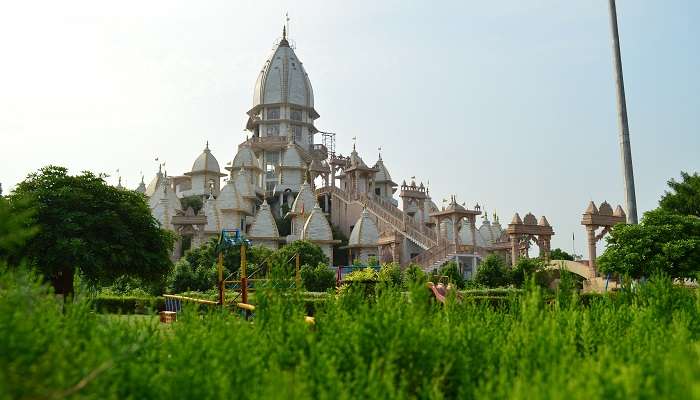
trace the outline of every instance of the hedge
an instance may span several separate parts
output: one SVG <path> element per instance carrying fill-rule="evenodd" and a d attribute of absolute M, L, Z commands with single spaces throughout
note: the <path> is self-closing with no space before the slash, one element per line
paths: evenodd
<path fill-rule="evenodd" d="M 155 313 L 165 309 L 165 302 L 163 297 L 147 297 L 125 296 L 97 296 L 92 302 L 94 309 L 99 313 L 122 314 L 140 314 Z"/>

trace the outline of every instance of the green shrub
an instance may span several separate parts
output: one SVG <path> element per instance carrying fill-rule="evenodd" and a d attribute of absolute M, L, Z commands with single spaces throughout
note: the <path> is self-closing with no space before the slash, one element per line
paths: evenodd
<path fill-rule="evenodd" d="M 325 264 L 321 263 L 315 267 L 312 267 L 308 265 L 303 265 L 300 272 L 304 288 L 311 292 L 324 292 L 329 289 L 334 288 L 336 283 L 336 273 Z"/>
<path fill-rule="evenodd" d="M 216 287 L 218 278 L 217 266 L 214 264 L 197 264 L 193 265 L 183 256 L 175 265 L 169 279 L 169 287 L 172 292 L 197 291 L 206 291 Z"/>
<path fill-rule="evenodd" d="M 505 286 L 511 283 L 511 280 L 509 272 L 503 258 L 494 254 L 490 254 L 479 265 L 477 271 L 473 280 L 477 283 L 486 287 L 498 287 Z"/>
<path fill-rule="evenodd" d="M 462 275 L 456 262 L 447 262 L 440 270 L 440 274 L 448 277 L 449 283 L 453 284 L 459 288 L 464 288 L 464 280 Z"/>
<path fill-rule="evenodd" d="M 164 298 L 158 297 L 106 296 L 102 295 L 92 300 L 93 307 L 98 313 L 117 314 L 154 313 L 165 309 Z"/>
<path fill-rule="evenodd" d="M 396 263 L 388 263 L 383 265 L 380 269 L 378 273 L 378 280 L 389 284 L 395 286 L 401 286 L 402 282 L 401 270 L 400 266 Z"/>
<path fill-rule="evenodd" d="M 404 270 L 402 274 L 402 284 L 405 289 L 409 288 L 413 285 L 418 284 L 422 284 L 426 282 L 428 278 L 419 265 L 413 264 L 409 264 Z"/>

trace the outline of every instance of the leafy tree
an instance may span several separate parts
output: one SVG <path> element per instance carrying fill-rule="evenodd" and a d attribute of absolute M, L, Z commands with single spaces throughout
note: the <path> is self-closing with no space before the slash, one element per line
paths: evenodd
<path fill-rule="evenodd" d="M 553 260 L 565 260 L 574 261 L 574 257 L 570 254 L 563 250 L 559 248 L 556 248 L 550 251 L 550 259 Z"/>
<path fill-rule="evenodd" d="M 647 277 L 656 272 L 667 274 L 674 278 L 683 278 L 694 277 L 700 268 L 700 218 L 695 216 L 674 214 L 667 211 L 662 208 L 645 213 L 639 225 L 617 224 L 606 239 L 607 247 L 604 253 L 597 260 L 597 266 L 602 273 L 616 273 L 634 278 Z"/>
<path fill-rule="evenodd" d="M 479 265 L 473 280 L 479 285 L 487 287 L 497 287 L 504 286 L 510 283 L 509 272 L 503 258 L 495 254 L 491 254 L 486 257 Z"/>
<path fill-rule="evenodd" d="M 5 198 L 0 196 L 0 261 L 14 261 L 13 264 L 18 263 L 21 256 L 20 251 L 24 244 L 38 232 L 38 229 L 28 223 L 34 215 L 34 210 L 28 207 L 27 201 L 19 202 L 13 207 Z"/>
<path fill-rule="evenodd" d="M 378 274 L 379 280 L 386 282 L 393 286 L 401 286 L 402 282 L 402 279 L 400 266 L 396 263 L 387 263 L 382 266 Z"/>
<path fill-rule="evenodd" d="M 529 277 L 544 269 L 544 261 L 538 258 L 519 258 L 515 265 L 510 272 L 509 277 L 509 282 L 517 287 L 521 287 Z"/>
<path fill-rule="evenodd" d="M 402 277 L 402 283 L 405 288 L 409 288 L 412 284 L 421 283 L 425 283 L 427 280 L 427 276 L 419 265 L 411 263 L 407 266 L 403 272 Z"/>
<path fill-rule="evenodd" d="M 212 268 L 217 269 L 218 255 L 217 249 L 219 238 L 214 237 L 197 248 L 187 251 L 183 257 L 187 262 L 193 271 L 197 271 L 201 269 L 208 271 Z M 247 273 L 249 275 L 255 272 L 259 275 L 267 273 L 269 269 L 269 264 L 273 251 L 263 246 L 251 246 L 246 249 Z M 224 269 L 226 274 L 237 273 L 240 268 L 241 256 L 240 245 L 223 249 L 223 261 Z M 215 287 L 216 279 L 211 287 Z M 175 273 L 179 272 L 177 268 L 173 272 Z M 181 270 L 186 273 L 186 268 Z"/>
<path fill-rule="evenodd" d="M 293 271 L 295 260 L 294 258 L 296 254 L 300 254 L 300 265 L 317 265 L 321 263 L 328 265 L 328 258 L 319 246 L 307 240 L 299 240 L 278 249 L 272 257 L 275 264 L 281 266 L 288 266 L 289 270 Z"/>
<path fill-rule="evenodd" d="M 460 272 L 459 267 L 457 263 L 453 261 L 451 261 L 442 266 L 440 270 L 440 274 L 449 278 L 449 282 L 453 284 L 459 288 L 464 288 L 464 280 Z"/>
<path fill-rule="evenodd" d="M 659 203 L 661 209 L 668 212 L 684 215 L 693 215 L 700 218 L 700 176 L 697 172 L 692 174 L 685 172 L 681 172 L 682 182 L 678 182 L 672 179 L 667 182 L 672 192 L 666 191 L 662 197 Z"/>
<path fill-rule="evenodd" d="M 38 268 L 51 283 L 58 294 L 72 295 L 75 271 L 79 271 L 89 283 L 107 283 L 123 275 L 135 276 L 147 281 L 163 280 L 172 266 L 169 256 L 174 242 L 173 235 L 160 227 L 152 215 L 143 195 L 132 191 L 118 189 L 106 184 L 103 178 L 87 171 L 75 176 L 68 175 L 67 169 L 55 166 L 47 166 L 28 176 L 26 180 L 20 183 L 10 197 L 10 202 L 18 207 L 25 200 L 36 211 L 29 223 L 34 224 L 40 229 L 38 234 L 28 241 L 23 250 L 29 261 Z"/>
<path fill-rule="evenodd" d="M 216 288 L 217 278 L 217 268 L 215 264 L 209 265 L 192 265 L 187 259 L 183 257 L 175 264 L 169 285 L 171 289 L 174 293 L 179 293 L 189 291 L 199 291 L 203 292 Z"/>
<path fill-rule="evenodd" d="M 336 281 L 335 273 L 326 264 L 321 263 L 314 267 L 307 265 L 301 266 L 301 276 L 304 287 L 309 291 L 314 292 L 323 292 L 331 288 L 335 287 Z"/>
<path fill-rule="evenodd" d="M 183 210 L 187 210 L 191 206 L 195 213 L 197 213 L 202 209 L 203 205 L 203 201 L 202 196 L 198 195 L 193 195 L 191 196 L 183 197 L 180 201 Z"/>

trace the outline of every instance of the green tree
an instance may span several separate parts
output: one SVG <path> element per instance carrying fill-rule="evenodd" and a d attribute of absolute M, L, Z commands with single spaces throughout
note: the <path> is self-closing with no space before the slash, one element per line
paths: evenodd
<path fill-rule="evenodd" d="M 323 252 L 319 246 L 309 241 L 303 240 L 299 240 L 278 249 L 272 257 L 273 261 L 276 265 L 286 267 L 289 271 L 293 271 L 295 260 L 294 258 L 296 254 L 300 254 L 300 265 L 317 265 L 321 263 L 328 265 L 328 258 Z"/>
<path fill-rule="evenodd" d="M 57 293 L 68 295 L 73 293 L 74 274 L 78 270 L 86 280 L 92 283 L 108 283 L 123 275 L 134 276 L 150 282 L 163 280 L 172 266 L 169 256 L 175 239 L 168 231 L 161 229 L 152 215 L 143 195 L 132 191 L 118 189 L 106 184 L 102 177 L 87 171 L 75 176 L 68 175 L 67 169 L 55 166 L 48 166 L 30 175 L 20 183 L 10 197 L 10 204 L 19 206 L 26 200 L 35 213 L 28 223 L 35 224 L 40 231 L 25 244 L 23 251 L 29 261 L 38 268 L 51 283 Z"/>
<path fill-rule="evenodd" d="M 597 260 L 598 269 L 604 273 L 616 273 L 634 278 L 647 277 L 656 272 L 664 273 L 674 278 L 694 277 L 700 269 L 700 218 L 692 215 L 682 215 L 671 213 L 661 208 L 645 213 L 639 225 L 617 224 L 606 239 L 607 247 L 604 253 Z"/>
<path fill-rule="evenodd" d="M 550 259 L 553 260 L 565 260 L 574 261 L 574 257 L 570 254 L 563 250 L 559 248 L 556 248 L 550 251 Z"/>
<path fill-rule="evenodd" d="M 24 244 L 37 233 L 38 229 L 30 224 L 31 219 L 34 214 L 34 210 L 28 206 L 26 201 L 20 202 L 13 207 L 4 197 L 0 196 L 0 261 L 9 262 L 16 264 L 22 256 L 20 251 Z"/>
<path fill-rule="evenodd" d="M 303 265 L 300 272 L 304 288 L 308 291 L 315 292 L 323 292 L 331 288 L 335 287 L 336 281 L 336 277 L 334 271 L 329 268 L 328 265 L 322 263 L 314 267 L 307 265 Z"/>
<path fill-rule="evenodd" d="M 451 261 L 442 266 L 440 270 L 440 274 L 449 278 L 449 282 L 453 284 L 459 288 L 463 288 L 464 284 L 464 280 L 460 272 L 459 267 L 457 263 L 453 261 Z"/>
<path fill-rule="evenodd" d="M 519 258 L 515 265 L 510 271 L 509 276 L 509 281 L 517 287 L 521 287 L 530 276 L 532 276 L 538 272 L 543 270 L 544 264 L 543 260 L 536 258 Z"/>
<path fill-rule="evenodd" d="M 411 284 L 422 283 L 420 284 L 427 282 L 427 276 L 420 266 L 416 264 L 410 263 L 404 270 L 402 274 L 402 283 L 405 288 L 410 288 Z"/>
<path fill-rule="evenodd" d="M 396 263 L 385 263 L 380 269 L 378 276 L 379 280 L 386 282 L 394 286 L 401 286 L 402 282 L 402 276 L 400 266 Z"/>
<path fill-rule="evenodd" d="M 697 172 L 692 174 L 685 172 L 681 172 L 682 181 L 678 182 L 673 179 L 667 181 L 671 191 L 666 191 L 662 197 L 659 203 L 661 209 L 669 212 L 684 215 L 693 215 L 700 218 L 700 176 Z"/>
<path fill-rule="evenodd" d="M 488 287 L 499 287 L 504 286 L 510 283 L 509 271 L 507 269 L 505 262 L 502 257 L 492 254 L 486 257 L 479 265 L 473 280 L 478 284 Z"/>
<path fill-rule="evenodd" d="M 202 209 L 203 205 L 203 200 L 202 196 L 198 195 L 193 195 L 191 196 L 183 197 L 180 201 L 182 209 L 186 210 L 190 207 L 192 207 L 193 211 L 197 213 Z"/>

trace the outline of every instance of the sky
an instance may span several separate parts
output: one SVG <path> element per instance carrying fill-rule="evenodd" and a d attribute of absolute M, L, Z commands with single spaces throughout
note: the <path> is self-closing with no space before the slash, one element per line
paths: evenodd
<path fill-rule="evenodd" d="M 67 166 L 73 174 L 83 170 L 108 173 L 114 185 L 119 174 L 127 186 L 136 187 L 142 174 L 150 181 L 162 160 L 171 176 L 187 172 L 207 141 L 222 167 L 234 157 L 237 144 L 245 139 L 246 111 L 251 108 L 254 83 L 268 53 L 280 35 L 286 11 L 290 16 L 290 37 L 314 87 L 317 129 L 336 133 L 338 152 L 348 154 L 355 136 L 358 151 L 367 163 L 375 163 L 380 146 L 383 160 L 397 183 L 414 176 L 429 185 L 436 204 L 452 195 L 469 206 L 479 203 L 489 214 L 497 212 L 505 226 L 516 212 L 545 215 L 556 231 L 551 245 L 571 252 L 574 233 L 576 252 L 585 254 L 585 232 L 579 220 L 589 201 L 624 204 L 608 9 L 606 0 L 423 1 L 134 1 L 8 1 L 0 5 L 0 179 L 5 194 L 29 173 L 49 164 Z M 639 215 L 655 207 L 669 179 L 700 168 L 700 23 L 700 1 L 618 0 L 618 15 Z"/>

